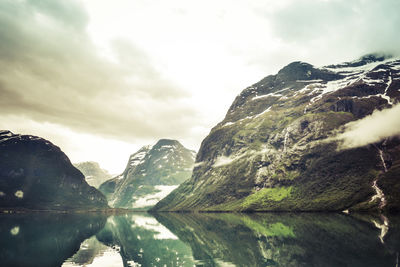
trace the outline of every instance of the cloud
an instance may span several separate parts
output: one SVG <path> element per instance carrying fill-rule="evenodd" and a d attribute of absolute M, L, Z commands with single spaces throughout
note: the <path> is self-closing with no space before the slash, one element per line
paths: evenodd
<path fill-rule="evenodd" d="M 300 60 L 319 65 L 352 60 L 364 54 L 378 50 L 399 50 L 400 44 L 398 32 L 400 2 L 396 0 L 373 1 L 369 0 L 290 0 L 218 1 L 150 0 L 146 1 L 114 0 L 81 1 L 77 0 L 1 0 L 0 5 L 0 118 L 3 126 L 17 132 L 21 130 L 34 132 L 38 124 L 48 127 L 47 136 L 61 141 L 60 145 L 71 148 L 77 146 L 90 150 L 83 140 L 96 137 L 103 141 L 112 139 L 139 147 L 162 138 L 178 139 L 191 148 L 197 148 L 212 126 L 222 119 L 235 97 L 241 90 L 268 75 L 273 74 L 292 61 Z M 82 133 L 91 137 L 81 139 Z M 53 129 L 57 136 L 48 134 Z"/>
<path fill-rule="evenodd" d="M 114 61 L 111 61 L 99 53 L 97 48 L 92 42 L 86 30 L 89 18 L 80 1 L 61 0 L 33 1 L 24 0 L 18 1 L 0 1 L 0 66 L 2 70 L 0 74 L 0 116 L 13 115 L 25 116 L 38 122 L 49 122 L 65 126 L 78 132 L 85 132 L 130 141 L 136 141 L 141 138 L 172 136 L 180 137 L 191 132 L 187 124 L 198 119 L 192 106 L 186 101 L 187 93 L 160 73 L 146 53 L 134 44 L 121 38 L 113 41 L 111 48 Z"/>
<path fill-rule="evenodd" d="M 397 31 L 400 24 L 400 17 L 397 12 L 400 8 L 400 2 L 396 0 L 384 0 L 380 1 L 370 0 L 356 0 L 352 1 L 340 0 L 298 0 L 294 1 L 285 1 L 272 11 L 265 6 L 254 11 L 260 16 L 268 19 L 273 36 L 282 43 L 278 52 L 278 56 L 292 59 L 312 61 L 309 63 L 320 65 L 355 59 L 365 54 L 373 52 L 385 52 L 400 55 L 400 36 Z M 271 54 L 273 60 L 280 60 Z"/>
<path fill-rule="evenodd" d="M 390 108 L 379 111 L 377 110 L 370 115 L 362 119 L 355 121 L 349 123 L 345 125 L 345 132 L 339 135 L 334 139 L 342 141 L 341 148 L 343 149 L 354 148 L 359 147 L 378 142 L 382 140 L 393 136 L 400 135 L 400 103 Z"/>

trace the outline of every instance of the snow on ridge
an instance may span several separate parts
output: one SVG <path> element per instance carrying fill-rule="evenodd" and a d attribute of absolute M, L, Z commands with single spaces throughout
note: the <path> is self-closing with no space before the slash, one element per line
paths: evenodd
<path fill-rule="evenodd" d="M 221 127 L 224 127 L 229 126 L 235 124 L 244 120 L 257 118 L 263 115 L 271 110 L 272 106 L 269 106 L 268 108 L 261 112 L 257 114 L 250 116 L 246 116 L 246 117 L 241 119 L 234 122 L 228 122 L 222 125 Z"/>
<path fill-rule="evenodd" d="M 321 79 L 316 79 L 312 80 L 296 80 L 296 82 L 306 83 L 311 82 L 309 83 L 314 83 L 323 82 L 323 80 Z"/>
<path fill-rule="evenodd" d="M 129 165 L 132 167 L 136 166 L 144 162 L 144 159 L 148 152 L 146 151 L 141 151 L 137 153 L 132 155 L 131 156 L 129 160 Z"/>
<path fill-rule="evenodd" d="M 255 118 L 259 117 L 268 112 L 271 110 L 272 106 L 268 107 L 267 109 L 260 113 L 254 116 L 254 118 Z"/>
<path fill-rule="evenodd" d="M 291 89 L 287 87 L 287 88 L 282 89 L 273 93 L 270 93 L 258 96 L 259 95 L 257 95 L 251 99 L 251 101 L 263 98 L 270 97 L 281 97 L 284 95 L 280 94 L 280 93 L 285 91 L 289 89 Z"/>
<path fill-rule="evenodd" d="M 162 145 L 160 148 L 160 149 L 165 148 L 171 149 L 175 149 L 177 147 L 174 145 Z"/>
<path fill-rule="evenodd" d="M 344 75 L 359 74 L 371 71 L 376 67 L 380 65 L 385 64 L 391 66 L 395 62 L 399 60 L 400 59 L 391 58 L 381 61 L 368 62 L 368 63 L 363 65 L 354 67 L 350 66 L 343 66 L 343 65 L 339 67 L 322 67 L 321 69 L 329 70 L 330 71 Z M 361 72 L 362 73 L 357 73 L 357 72 Z"/>
<path fill-rule="evenodd" d="M 281 94 L 270 93 L 268 94 L 257 96 L 256 96 L 251 99 L 252 101 L 258 99 L 270 97 L 280 97 L 284 95 Z"/>

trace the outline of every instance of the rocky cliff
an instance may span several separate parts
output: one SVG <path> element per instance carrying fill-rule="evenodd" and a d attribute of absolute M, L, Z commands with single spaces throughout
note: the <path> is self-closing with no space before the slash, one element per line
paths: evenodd
<path fill-rule="evenodd" d="M 155 206 L 154 210 L 182 211 L 186 210 L 217 211 L 327 211 L 360 210 L 400 210 L 400 196 L 396 193 L 400 188 L 400 137 L 393 136 L 376 143 L 346 149 L 335 136 L 345 131 L 347 123 L 360 120 L 378 110 L 392 108 L 400 99 L 400 60 L 385 56 L 369 55 L 352 62 L 318 68 L 303 62 L 294 62 L 281 69 L 276 75 L 270 75 L 242 91 L 236 98 L 227 113 L 225 119 L 213 128 L 208 136 L 204 139 L 197 155 L 192 177 Z"/>
<path fill-rule="evenodd" d="M 153 146 L 146 146 L 130 156 L 126 169 L 122 174 L 102 184 L 99 189 L 107 196 L 112 206 L 133 209 L 147 209 L 155 204 L 183 182 L 191 176 L 194 160 L 195 152 L 187 149 L 176 140 L 161 139 Z"/>
<path fill-rule="evenodd" d="M 6 209 L 13 208 L 23 208 L 28 209 L 51 210 L 90 209 L 108 208 L 107 201 L 103 194 L 87 184 L 81 172 L 72 165 L 68 158 L 59 148 L 43 138 L 29 135 L 20 135 L 14 134 L 9 131 L 0 131 L 0 208 Z"/>

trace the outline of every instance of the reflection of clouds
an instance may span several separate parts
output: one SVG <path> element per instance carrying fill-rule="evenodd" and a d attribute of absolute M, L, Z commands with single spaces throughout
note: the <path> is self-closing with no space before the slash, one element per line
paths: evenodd
<path fill-rule="evenodd" d="M 147 217 L 138 215 L 133 215 L 132 220 L 135 224 L 131 226 L 133 227 L 137 226 L 138 227 L 144 228 L 144 229 L 156 232 L 154 236 L 155 239 L 172 239 L 177 240 L 178 238 L 164 226 L 158 222 L 155 218 L 151 217 Z"/>

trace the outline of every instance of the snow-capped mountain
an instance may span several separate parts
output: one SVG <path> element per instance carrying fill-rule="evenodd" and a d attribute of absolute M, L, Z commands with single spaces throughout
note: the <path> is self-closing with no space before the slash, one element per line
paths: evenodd
<path fill-rule="evenodd" d="M 102 169 L 98 163 L 96 162 L 90 161 L 86 161 L 88 162 L 82 162 L 74 164 L 73 164 L 76 168 L 80 170 L 85 177 L 85 179 L 88 184 L 97 188 L 104 182 L 108 180 L 112 177 L 106 170 Z"/>
<path fill-rule="evenodd" d="M 400 199 L 395 190 L 400 189 L 400 184 L 396 178 L 400 173 L 400 140 L 397 135 L 372 144 L 351 148 L 343 149 L 336 136 L 345 131 L 347 123 L 359 121 L 377 110 L 388 109 L 400 102 L 400 60 L 389 56 L 372 54 L 354 61 L 319 68 L 305 62 L 294 62 L 281 69 L 277 74 L 268 76 L 257 83 L 245 89 L 238 95 L 229 109 L 224 120 L 214 127 L 205 139 L 198 153 L 192 177 L 155 206 L 155 210 L 299 210 L 307 211 L 324 210 L 363 210 L 367 209 L 396 210 L 400 209 Z"/>
<path fill-rule="evenodd" d="M 136 209 L 145 209 L 151 207 L 177 187 L 181 183 L 191 176 L 195 156 L 195 152 L 187 149 L 176 140 L 161 139 L 153 146 L 145 146 L 130 156 L 126 168 L 122 174 L 102 184 L 99 189 L 109 198 L 110 204 L 115 207 L 120 207 Z"/>

